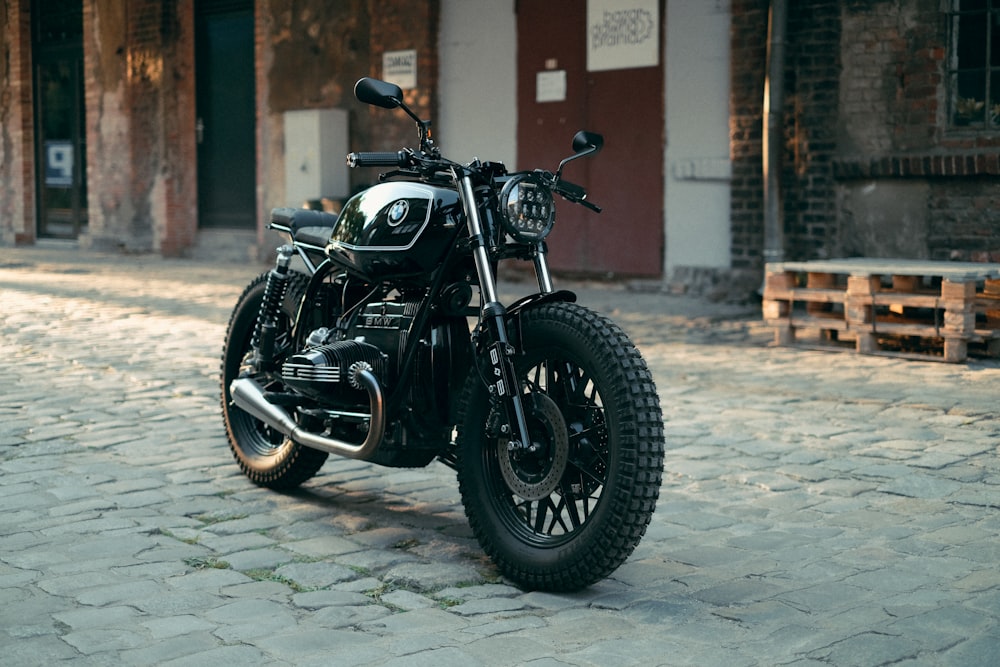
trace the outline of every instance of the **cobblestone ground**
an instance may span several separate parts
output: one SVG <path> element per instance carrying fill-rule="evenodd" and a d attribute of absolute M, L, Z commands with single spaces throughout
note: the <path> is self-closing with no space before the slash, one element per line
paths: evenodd
<path fill-rule="evenodd" d="M 660 505 L 645 538 L 630 560 L 608 580 L 572 596 L 525 592 L 505 583 L 484 558 L 466 524 L 452 471 L 439 464 L 416 470 L 393 470 L 331 458 L 319 475 L 294 494 L 257 489 L 240 474 L 227 448 L 218 407 L 218 358 L 228 314 L 243 285 L 263 267 L 78 254 L 69 250 L 0 250 L 0 664 L 165 665 L 534 665 L 1000 665 L 1000 365 L 993 359 L 952 365 L 770 347 L 754 310 L 707 305 L 688 299 L 581 285 L 581 301 L 612 315 L 630 331 L 654 370 L 667 420 L 668 448 Z"/>

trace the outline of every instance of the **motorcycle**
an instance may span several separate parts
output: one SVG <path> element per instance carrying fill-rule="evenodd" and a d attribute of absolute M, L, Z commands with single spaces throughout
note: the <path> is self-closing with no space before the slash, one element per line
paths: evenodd
<path fill-rule="evenodd" d="M 573 292 L 554 289 L 545 240 L 555 221 L 554 195 L 600 212 L 581 187 L 561 178 L 567 164 L 601 150 L 603 137 L 583 130 L 573 138 L 573 154 L 561 161 L 555 173 L 538 170 L 511 173 L 499 162 L 456 163 L 444 158 L 430 137 L 430 125 L 406 105 L 399 86 L 365 77 L 354 86 L 357 100 L 377 107 L 402 110 L 416 123 L 420 147 L 391 152 L 353 152 L 347 156 L 349 167 L 388 167 L 377 183 L 350 198 L 339 214 L 292 208 L 273 209 L 269 226 L 283 237 L 273 268 L 254 279 L 240 296 L 230 318 L 222 356 L 222 410 L 230 448 L 243 473 L 256 484 L 278 490 L 294 488 L 314 476 L 330 454 L 392 467 L 423 467 L 436 460 L 454 469 L 467 519 L 481 547 L 505 577 L 526 589 L 565 591 L 581 589 L 609 575 L 629 557 L 646 530 L 659 495 L 664 448 L 663 419 L 653 378 L 639 351 L 616 323 L 578 304 Z M 531 261 L 539 290 L 504 306 L 498 294 L 497 271 L 502 260 Z"/>

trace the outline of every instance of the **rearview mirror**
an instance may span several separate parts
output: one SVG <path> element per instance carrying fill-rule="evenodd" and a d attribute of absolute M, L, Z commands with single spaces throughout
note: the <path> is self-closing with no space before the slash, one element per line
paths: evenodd
<path fill-rule="evenodd" d="M 399 107 L 403 99 L 402 89 L 397 85 L 364 76 L 357 82 L 354 89 L 355 95 L 358 100 L 364 103 L 388 109 L 394 109 Z"/>
<path fill-rule="evenodd" d="M 603 146 L 603 136 L 599 134 L 581 130 L 574 135 L 573 139 L 572 148 L 575 153 L 586 152 L 599 152 Z"/>
<path fill-rule="evenodd" d="M 603 135 L 582 130 L 576 133 L 573 139 L 572 147 L 574 154 L 566 158 L 560 162 L 556 174 L 556 179 L 560 180 L 563 168 L 571 161 L 599 152 L 603 146 Z"/>

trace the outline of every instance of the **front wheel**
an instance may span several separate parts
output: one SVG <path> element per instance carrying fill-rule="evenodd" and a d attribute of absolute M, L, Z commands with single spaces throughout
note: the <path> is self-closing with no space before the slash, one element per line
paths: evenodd
<path fill-rule="evenodd" d="M 492 400 L 482 380 L 473 372 L 466 386 L 460 409 L 458 478 L 465 511 L 479 543 L 506 577 L 529 589 L 567 591 L 583 588 L 609 575 L 627 559 L 644 534 L 659 495 L 664 449 L 662 414 L 652 377 L 641 355 L 622 330 L 610 320 L 573 303 L 552 303 L 528 310 L 521 315 L 521 342 L 515 365 L 525 405 L 531 448 L 509 448 L 502 407 Z"/>

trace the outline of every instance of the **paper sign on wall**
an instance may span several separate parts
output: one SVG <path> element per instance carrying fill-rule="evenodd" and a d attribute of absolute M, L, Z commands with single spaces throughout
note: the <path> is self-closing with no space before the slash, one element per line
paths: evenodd
<path fill-rule="evenodd" d="M 385 81 L 396 84 L 403 89 L 411 89 L 417 87 L 417 50 L 407 50 L 391 51 L 383 53 L 383 72 L 382 77 Z"/>
<path fill-rule="evenodd" d="M 536 73 L 536 102 L 549 102 L 564 101 L 566 98 L 566 91 L 567 87 L 565 70 L 555 70 L 551 71 L 541 71 Z"/>
<path fill-rule="evenodd" d="M 73 144 L 69 141 L 47 140 L 45 144 L 45 185 L 51 187 L 64 188 L 73 186 L 73 173 L 74 159 Z"/>
<path fill-rule="evenodd" d="M 587 11 L 587 71 L 595 71 L 656 66 L 659 62 L 659 0 L 588 0 Z"/>

